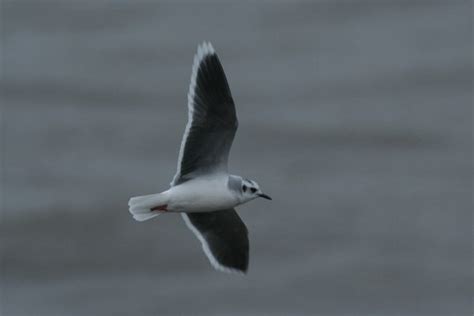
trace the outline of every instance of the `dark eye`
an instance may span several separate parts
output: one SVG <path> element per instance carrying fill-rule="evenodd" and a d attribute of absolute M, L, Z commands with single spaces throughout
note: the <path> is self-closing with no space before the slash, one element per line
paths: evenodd
<path fill-rule="evenodd" d="M 251 192 L 254 193 L 258 190 L 255 188 L 251 188 Z"/>
<path fill-rule="evenodd" d="M 242 188 L 245 193 L 247 191 L 247 187 L 245 184 Z"/>

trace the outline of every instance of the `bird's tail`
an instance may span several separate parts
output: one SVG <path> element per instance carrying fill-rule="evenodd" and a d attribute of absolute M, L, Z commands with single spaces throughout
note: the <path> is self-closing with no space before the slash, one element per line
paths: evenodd
<path fill-rule="evenodd" d="M 166 197 L 164 193 L 158 193 L 149 195 L 133 197 L 128 202 L 129 207 L 129 211 L 132 215 L 135 220 L 140 221 L 145 221 L 161 214 L 161 212 L 166 210 Z"/>

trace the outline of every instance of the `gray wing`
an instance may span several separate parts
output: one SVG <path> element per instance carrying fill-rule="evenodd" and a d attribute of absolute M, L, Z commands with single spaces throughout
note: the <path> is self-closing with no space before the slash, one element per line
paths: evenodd
<path fill-rule="evenodd" d="M 223 68 L 211 44 L 203 43 L 198 47 L 198 51 L 195 56 L 188 95 L 188 121 L 183 138 L 178 159 L 177 173 L 172 181 L 172 185 L 182 183 L 200 174 L 221 171 L 227 171 L 227 162 L 229 153 L 238 125 L 234 104 Z"/>
<path fill-rule="evenodd" d="M 216 269 L 228 272 L 237 272 L 244 273 L 247 271 L 249 259 L 249 244 L 247 228 L 234 209 L 225 210 L 206 213 L 182 213 L 183 218 L 190 229 L 202 243 L 202 247 L 210 262 Z"/>

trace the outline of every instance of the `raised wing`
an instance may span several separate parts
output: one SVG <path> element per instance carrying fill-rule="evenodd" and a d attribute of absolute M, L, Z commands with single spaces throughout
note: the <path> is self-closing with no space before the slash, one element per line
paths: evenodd
<path fill-rule="evenodd" d="M 176 175 L 173 180 L 172 185 L 184 182 L 200 174 L 211 173 L 219 171 L 227 171 L 227 162 L 229 153 L 238 125 L 234 104 L 223 68 L 211 44 L 203 43 L 198 48 L 197 54 L 195 55 L 188 95 L 188 121 L 183 138 L 180 150 Z"/>
<path fill-rule="evenodd" d="M 183 218 L 190 229 L 196 236 L 201 241 L 202 247 L 210 262 L 216 269 L 227 272 L 237 272 L 244 273 L 247 271 L 249 258 L 249 244 L 247 228 L 234 209 L 225 210 L 206 213 L 182 213 Z"/>

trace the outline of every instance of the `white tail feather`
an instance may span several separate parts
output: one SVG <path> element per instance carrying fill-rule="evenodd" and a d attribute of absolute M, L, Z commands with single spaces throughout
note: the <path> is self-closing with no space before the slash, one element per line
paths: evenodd
<path fill-rule="evenodd" d="M 160 213 L 156 211 L 152 212 L 149 212 L 149 214 L 133 214 L 133 218 L 137 221 L 145 221 L 152 218 L 157 216 L 161 214 Z"/>
<path fill-rule="evenodd" d="M 129 211 L 132 215 L 135 220 L 140 221 L 145 221 L 154 217 L 160 215 L 160 211 L 152 211 L 151 209 L 158 206 L 166 204 L 166 196 L 162 193 L 153 194 L 149 195 L 134 197 L 131 198 L 128 203 L 129 207 Z"/>

